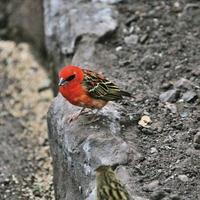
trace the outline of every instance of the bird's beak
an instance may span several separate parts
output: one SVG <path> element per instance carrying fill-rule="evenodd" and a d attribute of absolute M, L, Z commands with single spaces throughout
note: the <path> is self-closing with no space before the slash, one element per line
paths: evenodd
<path fill-rule="evenodd" d="M 59 81 L 58 86 L 62 86 L 67 82 L 62 78 L 60 78 Z"/>

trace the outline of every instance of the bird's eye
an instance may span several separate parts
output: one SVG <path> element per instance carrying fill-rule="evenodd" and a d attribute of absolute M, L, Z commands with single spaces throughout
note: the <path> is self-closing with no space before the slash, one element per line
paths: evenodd
<path fill-rule="evenodd" d="M 75 75 L 73 75 L 69 76 L 66 80 L 66 81 L 70 81 L 74 79 L 75 77 Z"/>

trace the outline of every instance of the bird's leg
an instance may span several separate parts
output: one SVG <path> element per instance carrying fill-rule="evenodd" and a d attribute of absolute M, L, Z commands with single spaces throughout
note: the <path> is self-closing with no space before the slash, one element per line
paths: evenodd
<path fill-rule="evenodd" d="M 77 113 L 75 113 L 71 116 L 70 116 L 68 121 L 69 123 L 73 121 L 74 120 L 78 119 L 79 116 L 88 112 L 89 111 L 85 111 L 84 113 L 85 108 L 84 107 Z"/>
<path fill-rule="evenodd" d="M 95 112 L 93 117 L 86 123 L 84 124 L 87 125 L 93 123 L 99 120 L 99 116 L 98 118 L 97 115 L 100 110 L 101 109 L 97 109 L 97 111 Z"/>

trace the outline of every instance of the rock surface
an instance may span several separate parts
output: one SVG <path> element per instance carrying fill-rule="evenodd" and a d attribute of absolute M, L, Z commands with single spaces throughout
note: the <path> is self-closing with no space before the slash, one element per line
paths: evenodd
<path fill-rule="evenodd" d="M 87 35 L 95 35 L 98 39 L 109 33 L 113 32 L 117 27 L 117 22 L 114 16 L 117 15 L 117 11 L 113 9 L 109 6 L 105 4 L 96 2 L 92 3 L 91 2 L 85 3 L 81 3 L 78 0 L 66 2 L 63 0 L 44 0 L 44 5 L 45 11 L 44 15 L 45 25 L 45 35 L 46 45 L 47 49 L 50 54 L 55 54 L 55 53 L 59 56 L 64 56 L 69 55 L 74 53 L 75 47 L 78 41 L 82 36 Z"/>
<path fill-rule="evenodd" d="M 94 199 L 93 196 L 95 186 L 94 182 L 95 174 L 94 170 L 101 165 L 127 165 L 130 160 L 136 160 L 141 157 L 140 153 L 135 150 L 136 146 L 133 144 L 129 144 L 121 138 L 121 127 L 120 123 L 121 115 L 121 106 L 112 103 L 105 108 L 99 113 L 98 117 L 100 117 L 99 121 L 90 125 L 85 125 L 94 114 L 88 114 L 88 116 L 81 116 L 79 120 L 74 121 L 71 123 L 67 123 L 67 117 L 80 108 L 75 108 L 68 103 L 66 101 L 62 96 L 58 95 L 55 99 L 50 108 L 48 115 L 49 138 L 54 165 L 54 181 L 56 198 L 61 200 L 68 199 Z M 128 179 L 130 176 L 123 182 L 128 185 Z M 132 187 L 134 185 L 129 185 L 128 187 Z M 129 155 L 131 151 L 133 154 Z"/>
<path fill-rule="evenodd" d="M 37 50 L 41 52 L 44 48 L 44 39 L 43 8 L 42 1 L 40 0 L 14 0 L 10 1 L 1 1 L 0 4 L 0 36 L 4 39 L 11 39 L 17 41 L 23 41 L 30 42 Z"/>
<path fill-rule="evenodd" d="M 46 114 L 51 100 L 53 96 L 52 91 L 48 89 L 42 92 L 38 92 L 40 87 L 44 81 L 48 79 L 47 75 L 42 67 L 31 53 L 32 51 L 29 45 L 24 43 L 16 43 L 12 41 L 0 41 L 0 86 L 1 90 L 0 95 L 0 156 L 0 200 L 15 200 L 25 199 L 36 200 L 41 199 L 39 200 L 53 199 L 54 195 L 53 191 L 52 168 L 48 139 L 46 121 Z"/>

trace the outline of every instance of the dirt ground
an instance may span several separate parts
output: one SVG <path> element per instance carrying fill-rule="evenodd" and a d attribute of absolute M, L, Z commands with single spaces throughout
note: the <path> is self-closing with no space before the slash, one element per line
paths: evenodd
<path fill-rule="evenodd" d="M 107 55 L 99 55 L 103 58 L 112 60 L 112 71 L 109 67 L 106 72 L 107 76 L 117 80 L 121 87 L 133 93 L 134 101 L 125 101 L 124 105 L 130 113 L 134 114 L 139 112 L 150 117 L 152 122 L 146 126 L 135 125 L 133 131 L 137 134 L 137 138 L 133 138 L 124 131 L 124 139 L 129 141 L 134 139 L 143 155 L 142 159 L 130 164 L 130 169 L 136 185 L 135 192 L 139 195 L 148 197 L 154 200 L 164 199 L 179 200 L 200 200 L 200 58 L 200 5 L 199 1 L 182 0 L 178 1 L 126 1 L 130 3 L 119 4 L 118 8 L 120 15 L 120 25 L 115 35 L 108 42 L 106 39 Z M 0 85 L 1 89 L 0 138 L 0 199 L 14 200 L 19 199 L 53 199 L 51 160 L 49 154 L 46 125 L 46 112 L 52 95 L 49 90 L 38 93 L 38 89 L 48 84 L 48 79 L 43 70 L 31 55 L 26 44 L 17 45 L 12 42 L 0 42 Z M 125 129 L 133 128 L 132 123 L 124 124 Z M 100 41 L 97 45 L 100 50 L 104 42 Z"/>
<path fill-rule="evenodd" d="M 200 200 L 200 149 L 199 151 L 200 135 L 200 62 L 199 58 L 200 52 L 200 3 L 197 1 L 182 1 L 138 1 L 132 4 L 121 4 L 119 8 L 121 23 L 115 38 L 108 45 L 108 55 L 115 59 L 114 68 L 116 68 L 115 72 L 111 74 L 109 68 L 106 73 L 118 80 L 120 84 L 125 86 L 128 91 L 132 92 L 134 100 L 125 104 L 126 108 L 133 114 L 139 112 L 150 117 L 152 123 L 145 127 L 139 125 L 134 128 L 137 138 L 132 138 L 124 132 L 124 138 L 130 141 L 132 139 L 136 142 L 140 150 L 143 154 L 143 158 L 135 163 L 129 165 L 134 181 L 138 188 L 135 188 L 136 193 L 150 198 L 154 200 L 161 199 L 169 199 Z M 126 124 L 126 129 L 133 128 L 132 124 Z"/>
<path fill-rule="evenodd" d="M 17 44 L 13 42 L 9 42 L 0 41 L 0 83 L 1 93 L 0 98 L 1 102 L 0 107 L 0 158 L 0 199 L 15 200 L 20 199 L 24 200 L 31 199 L 53 199 L 52 174 L 51 159 L 50 157 L 47 136 L 46 115 L 52 96 L 52 90 L 38 91 L 47 86 L 49 82 L 47 75 L 40 64 L 35 59 L 28 45 L 23 43 Z"/>

